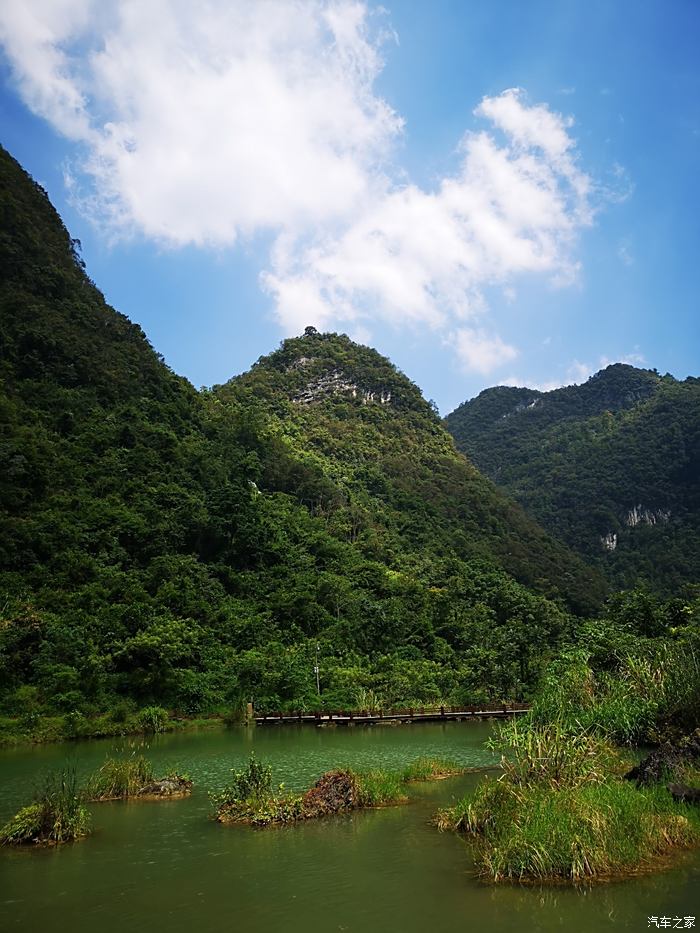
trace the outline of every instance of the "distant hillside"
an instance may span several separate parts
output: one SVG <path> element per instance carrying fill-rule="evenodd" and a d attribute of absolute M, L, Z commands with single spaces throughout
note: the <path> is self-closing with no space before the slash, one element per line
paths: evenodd
<path fill-rule="evenodd" d="M 567 610 L 592 611 L 603 599 L 603 579 L 549 536 L 456 452 L 451 439 L 416 387 L 377 353 L 336 335 L 307 334 L 260 361 L 251 372 L 216 390 L 199 393 L 166 366 L 138 327 L 108 306 L 85 272 L 78 250 L 43 191 L 4 150 L 0 149 L 0 712 L 34 716 L 38 709 L 79 715 L 125 703 L 158 703 L 187 711 L 230 708 L 252 697 L 259 708 L 352 704 L 361 690 L 372 689 L 383 704 L 496 697 L 526 693 L 567 625 Z M 317 697 L 313 666 L 318 650 L 323 697 Z"/>
<path fill-rule="evenodd" d="M 458 407 L 445 421 L 459 448 L 549 531 L 603 571 L 616 586 L 631 587 L 644 583 L 663 594 L 674 592 L 685 583 L 700 581 L 700 378 L 682 380 L 617 363 L 592 376 L 586 383 L 544 393 L 524 388 L 495 387 Z"/>

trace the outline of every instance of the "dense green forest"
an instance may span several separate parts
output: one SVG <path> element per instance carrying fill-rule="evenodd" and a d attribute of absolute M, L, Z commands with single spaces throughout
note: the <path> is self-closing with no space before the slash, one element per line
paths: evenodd
<path fill-rule="evenodd" d="M 337 335 L 309 334 L 291 341 L 228 385 L 200 393 L 166 366 L 138 327 L 109 307 L 86 274 L 78 249 L 42 190 L 4 150 L 0 158 L 0 458 L 0 701 L 3 714 L 30 724 L 41 714 L 66 714 L 74 725 L 92 714 L 114 709 L 122 719 L 138 706 L 157 704 L 187 713 L 235 707 L 252 698 L 259 708 L 351 704 L 369 696 L 385 704 L 521 696 L 530 690 L 542 663 L 558 644 L 573 612 L 593 612 L 605 598 L 602 578 L 551 538 L 459 455 L 437 416 L 410 381 L 378 354 Z M 317 697 L 312 665 L 319 651 L 322 697 Z"/>
<path fill-rule="evenodd" d="M 450 414 L 445 421 L 460 450 L 549 531 L 604 574 L 616 589 L 642 585 L 667 597 L 700 580 L 700 379 L 691 377 L 683 380 L 617 363 L 592 376 L 585 384 L 544 392 L 521 388 L 500 387 L 488 389 Z"/>
<path fill-rule="evenodd" d="M 602 575 L 546 532 L 465 458 L 417 387 L 381 355 L 340 335 L 307 330 L 223 386 L 199 392 L 168 368 L 138 327 L 108 306 L 85 272 L 79 249 L 40 188 L 4 150 L 0 151 L 0 688 L 0 730 L 36 735 L 37 723 L 53 716 L 68 735 L 86 734 L 98 715 L 106 732 L 145 709 L 143 721 L 158 725 L 164 714 L 153 706 L 188 715 L 238 709 L 250 699 L 260 709 L 473 702 L 530 696 L 543 669 L 588 617 L 600 613 L 633 633 L 658 636 L 696 619 L 698 601 L 665 600 L 637 593 L 610 598 Z M 321 695 L 317 694 L 314 664 L 319 658 Z"/>

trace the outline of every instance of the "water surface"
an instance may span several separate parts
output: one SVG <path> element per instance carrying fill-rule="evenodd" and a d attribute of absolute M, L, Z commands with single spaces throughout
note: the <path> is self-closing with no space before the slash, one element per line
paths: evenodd
<path fill-rule="evenodd" d="M 243 766 L 251 750 L 273 765 L 275 779 L 291 789 L 302 789 L 325 770 L 339 765 L 399 767 L 421 755 L 448 757 L 468 766 L 493 764 L 493 755 L 482 746 L 491 727 L 486 723 L 441 723 L 369 728 L 272 727 L 169 735 L 150 741 L 147 752 L 159 771 L 174 766 L 191 773 L 196 785 L 192 797 L 183 801 L 105 803 L 92 806 L 94 834 L 76 844 L 50 849 L 0 849 L 0 930 L 118 933 L 137 931 L 177 933 L 328 933 L 453 933 L 457 931 L 542 931 L 647 930 L 649 916 L 700 916 L 700 855 L 684 855 L 672 871 L 584 889 L 491 886 L 475 879 L 468 846 L 452 833 L 439 834 L 429 822 L 436 809 L 463 795 L 481 777 L 473 775 L 413 787 L 411 804 L 266 830 L 220 826 L 208 818 L 211 811 L 207 790 L 223 785 L 231 768 Z M 111 751 L 130 742 L 109 740 L 0 751 L 0 820 L 5 821 L 27 798 L 43 773 L 70 760 L 82 775 L 97 767 Z"/>

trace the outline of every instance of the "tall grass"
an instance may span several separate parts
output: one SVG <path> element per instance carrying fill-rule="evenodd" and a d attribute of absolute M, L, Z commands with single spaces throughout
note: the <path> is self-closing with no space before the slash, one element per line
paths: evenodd
<path fill-rule="evenodd" d="M 488 746 L 502 753 L 501 764 L 505 779 L 516 786 L 531 783 L 545 783 L 553 786 L 574 785 L 586 783 L 601 783 L 610 773 L 621 769 L 619 759 L 609 742 L 592 732 L 576 732 L 565 722 L 557 721 L 536 725 L 512 720 L 501 725 L 492 739 L 487 742 Z"/>
<path fill-rule="evenodd" d="M 655 859 L 676 847 L 692 845 L 700 840 L 700 818 L 692 808 L 676 804 L 666 789 L 658 786 L 641 790 L 618 778 L 604 782 L 554 788 L 545 784 L 515 785 L 506 780 L 488 780 L 477 789 L 474 796 L 439 814 L 438 825 L 470 834 L 476 842 L 477 860 L 481 873 L 495 880 L 543 881 L 557 879 L 575 881 L 608 877 L 636 871 L 652 865 Z"/>
<path fill-rule="evenodd" d="M 22 808 L 18 812 L 0 831 L 0 844 L 57 844 L 75 840 L 89 831 L 89 815 L 83 804 L 83 799 L 78 787 L 74 768 L 66 768 L 59 772 L 49 774 L 42 789 L 38 792 L 34 802 Z"/>
<path fill-rule="evenodd" d="M 633 744 L 648 741 L 655 742 L 669 730 L 690 731 L 700 720 L 700 651 L 696 639 L 686 638 L 681 641 L 658 640 L 653 643 L 639 642 L 634 652 L 627 650 L 615 659 L 612 669 L 594 672 L 590 664 L 589 653 L 582 648 L 569 652 L 551 665 L 544 676 L 534 701 L 531 716 L 533 722 L 539 725 L 558 720 L 573 729 L 597 732 L 620 744 Z"/>
<path fill-rule="evenodd" d="M 700 815 L 689 807 L 675 803 L 665 787 L 638 789 L 614 773 L 622 770 L 620 760 L 608 743 L 593 733 L 578 733 L 562 722 L 528 726 L 513 722 L 501 728 L 492 745 L 503 750 L 503 773 L 497 780 L 488 779 L 458 805 L 437 814 L 438 827 L 467 833 L 475 842 L 480 871 L 494 880 L 561 880 L 579 881 L 635 871 L 652 863 L 654 858 L 674 848 L 700 842 Z"/>
<path fill-rule="evenodd" d="M 408 798 L 405 789 L 405 783 L 400 772 L 376 769 L 365 771 L 351 772 L 354 777 L 357 790 L 357 806 L 361 808 L 381 807 L 405 802 Z"/>
<path fill-rule="evenodd" d="M 108 757 L 102 766 L 89 777 L 86 787 L 86 793 L 88 798 L 95 801 L 120 799 L 136 795 L 143 787 L 154 781 L 154 772 L 151 762 L 142 755 L 133 755 L 127 758 Z"/>
<path fill-rule="evenodd" d="M 424 756 L 417 759 L 404 768 L 401 774 L 401 780 L 406 783 L 436 780 L 459 774 L 464 772 L 464 768 L 452 761 Z"/>

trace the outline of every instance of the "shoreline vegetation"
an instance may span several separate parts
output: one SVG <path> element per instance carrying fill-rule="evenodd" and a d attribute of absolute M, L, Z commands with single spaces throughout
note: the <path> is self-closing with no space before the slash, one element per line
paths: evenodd
<path fill-rule="evenodd" d="M 398 805 L 408 802 L 407 784 L 442 779 L 464 773 L 465 769 L 452 762 L 427 757 L 419 758 L 400 771 L 380 769 L 358 771 L 348 768 L 340 768 L 326 772 L 304 793 L 288 793 L 282 784 L 274 789 L 271 768 L 260 762 L 252 752 L 247 766 L 239 771 L 234 771 L 227 787 L 219 793 L 212 795 L 216 821 L 224 824 L 237 823 L 261 827 L 276 824 L 288 824 L 356 810 Z"/>
<path fill-rule="evenodd" d="M 71 713 L 51 716 L 37 715 L 33 717 L 0 717 L 0 748 L 33 744 L 159 734 L 200 729 L 214 729 L 245 725 L 251 723 L 245 709 L 221 711 L 203 715 L 184 715 L 178 712 L 171 712 L 162 707 L 145 707 L 127 716 L 123 715 L 120 709 L 92 716 Z M 486 708 L 484 715 L 488 716 L 490 706 L 494 706 L 493 715 L 500 713 L 499 706 L 518 705 L 513 701 L 477 704 Z M 363 707 L 355 707 L 343 711 L 358 716 L 368 711 Z M 316 725 L 333 727 L 337 723 L 321 719 Z M 436 702 L 429 707 L 438 710 L 441 705 L 449 711 L 449 704 Z M 402 723 L 387 720 L 384 725 L 397 725 Z M 319 710 L 321 716 L 328 716 L 329 710 Z M 365 725 L 359 720 L 352 725 Z M 385 714 L 391 714 L 391 710 L 386 709 Z"/>
<path fill-rule="evenodd" d="M 663 781 L 639 787 L 623 777 L 630 763 L 606 741 L 589 733 L 574 734 L 559 724 L 540 726 L 511 723 L 501 728 L 492 745 L 503 752 L 503 773 L 496 779 L 488 776 L 472 793 L 452 807 L 439 812 L 435 820 L 440 829 L 452 829 L 472 839 L 479 874 L 493 881 L 544 882 L 560 881 L 579 882 L 608 879 L 654 868 L 663 856 L 700 843 L 700 813 L 688 804 L 677 802 Z M 700 782 L 700 771 L 689 764 L 682 775 L 690 785 Z"/>
<path fill-rule="evenodd" d="M 612 652 L 608 643 L 564 652 L 547 670 L 527 717 L 501 725 L 487 745 L 500 752 L 502 773 L 497 779 L 487 778 L 469 796 L 436 815 L 437 827 L 462 833 L 473 844 L 478 874 L 495 882 L 586 882 L 616 878 L 656 868 L 675 851 L 700 845 L 700 728 L 700 682 L 696 639 L 651 646 L 646 641 L 626 642 L 624 651 Z M 646 744 L 659 748 L 633 768 L 629 750 Z"/>

